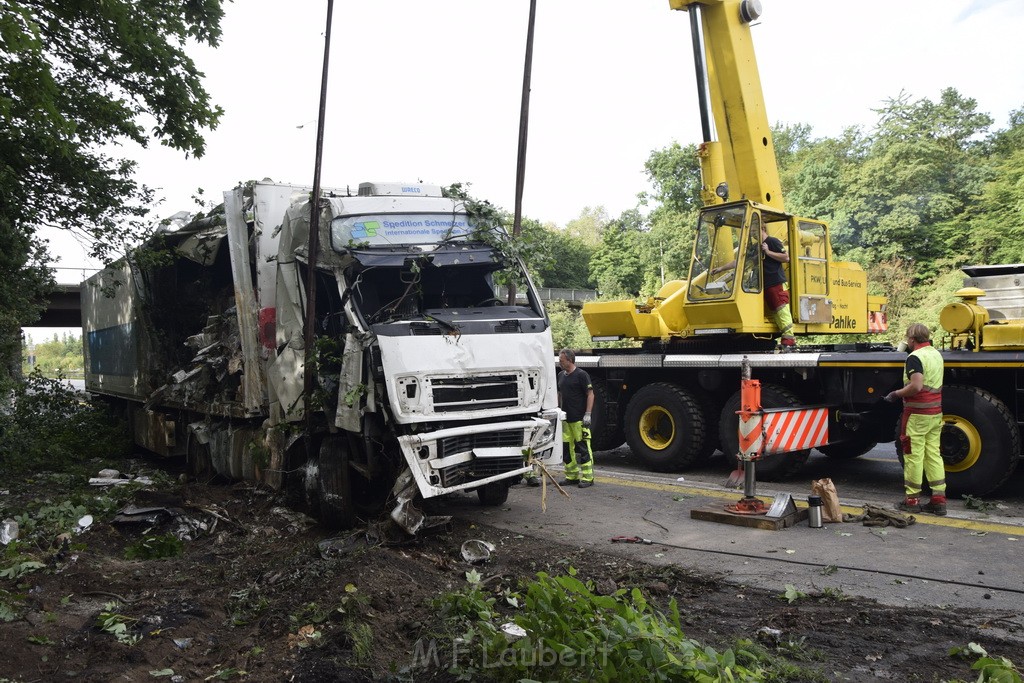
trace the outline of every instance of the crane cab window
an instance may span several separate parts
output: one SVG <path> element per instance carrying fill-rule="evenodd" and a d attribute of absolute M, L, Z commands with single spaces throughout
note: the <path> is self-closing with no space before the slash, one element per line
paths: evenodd
<path fill-rule="evenodd" d="M 799 263 L 800 294 L 824 296 L 828 294 L 828 246 L 825 225 L 800 220 L 798 224 L 798 236 L 799 242 L 795 249 L 791 249 L 791 255 L 796 255 Z"/>
<path fill-rule="evenodd" d="M 733 294 L 738 262 L 742 258 L 741 249 L 746 213 L 744 206 L 735 206 L 702 212 L 699 220 L 690 269 L 688 299 L 692 301 L 718 300 L 731 298 Z"/>

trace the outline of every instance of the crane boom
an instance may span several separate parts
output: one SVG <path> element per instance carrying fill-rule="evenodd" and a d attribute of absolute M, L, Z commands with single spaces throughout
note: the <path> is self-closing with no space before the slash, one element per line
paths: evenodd
<path fill-rule="evenodd" d="M 702 180 L 701 195 L 704 204 L 697 221 L 688 278 L 667 282 L 643 305 L 632 301 L 587 302 L 581 311 L 595 341 L 628 338 L 639 339 L 652 349 L 716 337 L 715 347 L 739 350 L 763 348 L 784 330 L 799 334 L 881 333 L 887 330 L 886 298 L 868 294 L 867 275 L 859 264 L 834 259 L 828 226 L 821 220 L 793 215 L 785 212 L 778 169 L 751 36 L 751 23 L 761 15 L 760 0 L 668 0 L 671 9 L 689 11 L 699 98 L 703 141 L 698 147 Z M 785 282 L 767 280 L 763 254 L 772 238 L 779 240 L 785 253 Z M 765 301 L 770 297 L 777 301 L 766 315 Z"/>
<path fill-rule="evenodd" d="M 689 11 L 702 119 L 703 142 L 700 153 L 703 183 L 702 195 L 705 205 L 723 203 L 730 199 L 746 199 L 763 204 L 781 212 L 784 206 L 774 148 L 752 41 L 750 23 L 760 16 L 760 3 L 754 0 L 669 0 L 672 9 Z M 713 140 L 706 114 L 710 100 L 716 130 L 721 133 L 718 140 Z"/>

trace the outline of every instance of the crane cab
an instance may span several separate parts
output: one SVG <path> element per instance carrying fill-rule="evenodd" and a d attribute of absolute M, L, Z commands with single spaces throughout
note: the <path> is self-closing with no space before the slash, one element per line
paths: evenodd
<path fill-rule="evenodd" d="M 886 330 L 884 311 L 886 298 L 867 295 L 867 275 L 857 263 L 833 261 L 827 225 L 820 221 L 799 217 L 753 202 L 745 200 L 705 207 L 699 215 L 687 280 L 669 282 L 644 305 L 628 301 L 585 303 L 583 317 L 595 338 L 678 338 L 745 335 L 770 339 L 779 332 L 764 305 L 765 279 L 762 246 L 764 232 L 779 239 L 790 259 L 784 266 L 795 332 L 805 334 L 862 333 Z"/>

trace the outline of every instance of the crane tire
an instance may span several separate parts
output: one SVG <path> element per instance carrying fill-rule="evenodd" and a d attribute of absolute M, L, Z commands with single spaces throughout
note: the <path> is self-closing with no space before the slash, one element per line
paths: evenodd
<path fill-rule="evenodd" d="M 818 447 L 817 450 L 830 458 L 838 460 L 850 460 L 864 455 L 870 451 L 877 445 L 877 441 L 861 437 L 849 439 L 838 443 Z"/>
<path fill-rule="evenodd" d="M 756 479 L 766 481 L 779 481 L 795 475 L 805 464 L 810 454 L 810 448 L 802 450 L 768 455 L 756 463 Z M 739 418 L 737 413 L 740 409 L 742 394 L 738 391 L 727 400 L 720 413 L 719 428 L 719 437 L 727 462 L 731 465 L 735 465 L 735 455 L 739 450 L 739 438 L 738 434 Z M 794 407 L 800 405 L 798 398 L 789 390 L 778 386 L 761 384 L 761 403 L 763 408 L 779 408 Z"/>
<path fill-rule="evenodd" d="M 940 447 L 940 453 L 944 462 L 948 496 L 954 497 L 987 495 L 1000 487 L 1014 472 L 1020 459 L 1021 447 L 1020 431 L 1011 411 L 996 395 L 977 387 L 960 385 L 943 387 L 943 424 Z M 896 445 L 897 455 L 902 466 L 904 459 L 900 440 L 897 433 Z"/>
<path fill-rule="evenodd" d="M 592 415 L 591 440 L 591 446 L 593 451 L 604 451 L 616 448 L 625 442 L 625 437 L 623 429 L 621 416 L 618 416 L 617 425 L 612 427 L 609 426 L 607 397 L 608 391 L 606 384 L 600 380 L 592 380 L 592 386 L 595 397 Z"/>
<path fill-rule="evenodd" d="M 703 411 L 690 393 L 675 384 L 658 382 L 643 387 L 630 399 L 625 412 L 625 424 L 626 440 L 633 456 L 651 471 L 662 472 L 680 471 L 695 464 L 700 458 L 705 447 L 705 423 Z"/>

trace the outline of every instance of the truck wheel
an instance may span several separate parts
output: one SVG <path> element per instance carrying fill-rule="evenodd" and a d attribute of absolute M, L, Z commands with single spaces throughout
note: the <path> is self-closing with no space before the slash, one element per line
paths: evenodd
<path fill-rule="evenodd" d="M 769 455 L 756 463 L 756 479 L 766 481 L 777 481 L 790 477 L 800 470 L 809 457 L 810 449 Z M 741 404 L 741 395 L 738 391 L 727 400 L 720 413 L 719 434 L 722 449 L 728 463 L 734 466 L 739 448 L 739 438 L 738 434 L 739 418 L 737 413 Z M 794 394 L 785 388 L 772 385 L 761 385 L 761 402 L 763 408 L 782 408 L 799 406 L 800 402 Z"/>
<path fill-rule="evenodd" d="M 594 451 L 602 451 L 614 449 L 623 444 L 625 440 L 621 417 L 616 415 L 616 426 L 611 426 L 608 417 L 608 406 L 607 402 L 608 390 L 604 382 L 593 379 L 592 386 L 595 396 L 592 418 L 593 422 L 591 438 L 591 446 Z"/>
<path fill-rule="evenodd" d="M 336 436 L 326 436 L 320 446 L 317 480 L 318 481 L 320 518 L 323 524 L 329 528 L 343 530 L 352 528 L 355 523 L 355 510 L 352 487 L 348 448 L 343 438 Z"/>
<path fill-rule="evenodd" d="M 477 489 L 478 497 L 481 505 L 489 507 L 495 507 L 504 504 L 507 500 L 509 492 L 509 488 L 504 481 L 499 481 L 487 484 Z"/>
<path fill-rule="evenodd" d="M 674 384 L 659 382 L 644 387 L 630 399 L 625 415 L 626 440 L 633 455 L 652 471 L 661 472 L 679 471 L 694 464 L 704 454 L 705 442 L 705 425 L 703 411 L 689 393 Z"/>
<path fill-rule="evenodd" d="M 841 460 L 853 459 L 861 456 L 872 450 L 877 444 L 877 442 L 866 437 L 852 437 L 841 442 L 818 447 L 817 450 L 823 454 L 831 458 Z"/>
<path fill-rule="evenodd" d="M 941 435 L 940 452 L 945 468 L 948 496 L 959 497 L 966 495 L 983 496 L 997 489 L 1012 475 L 1020 459 L 1021 445 L 1020 431 L 1011 412 L 1001 400 L 989 392 L 970 386 L 949 386 L 943 388 L 943 426 Z M 900 439 L 896 439 L 897 454 L 902 465 L 904 459 Z"/>

